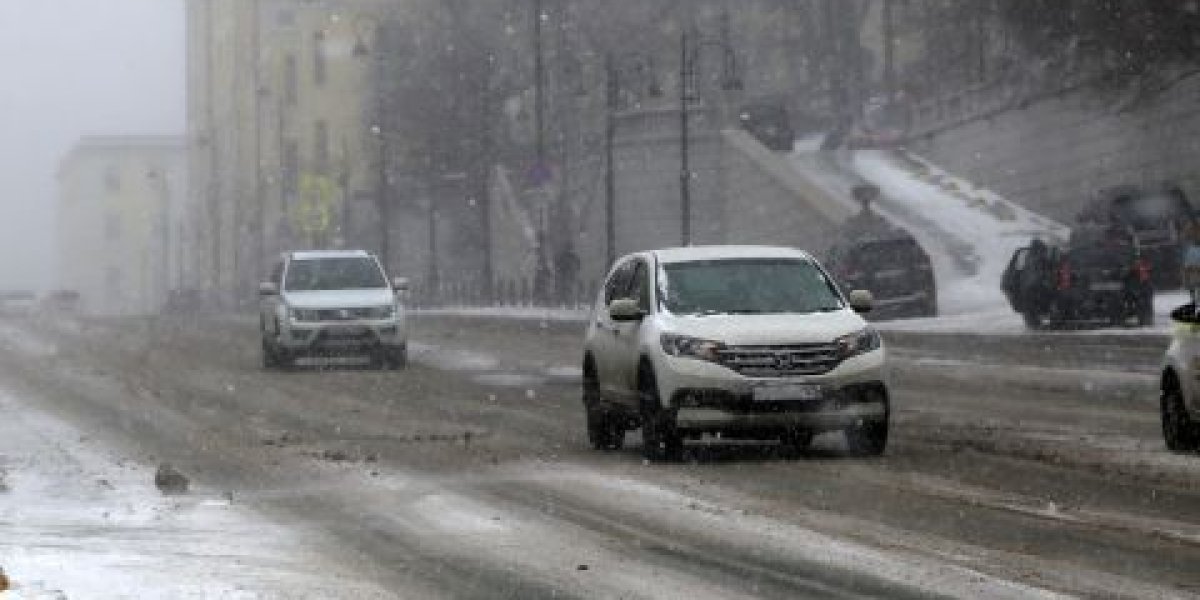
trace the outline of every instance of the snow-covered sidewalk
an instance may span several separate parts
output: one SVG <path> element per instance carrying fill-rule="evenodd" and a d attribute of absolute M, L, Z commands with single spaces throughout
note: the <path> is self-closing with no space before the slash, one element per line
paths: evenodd
<path fill-rule="evenodd" d="M 301 536 L 242 507 L 219 492 L 200 488 L 181 496 L 162 496 L 153 485 L 155 466 L 120 455 L 73 426 L 36 408 L 33 403 L 0 389 L 0 529 L 0 566 L 11 582 L 11 590 L 0 592 L 0 599 L 209 599 L 384 597 L 379 590 L 365 589 L 350 576 L 304 548 L 312 544 Z"/>

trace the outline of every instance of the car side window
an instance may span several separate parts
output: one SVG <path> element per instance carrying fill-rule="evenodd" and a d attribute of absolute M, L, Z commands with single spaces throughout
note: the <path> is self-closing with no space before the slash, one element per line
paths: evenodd
<path fill-rule="evenodd" d="M 611 303 L 614 299 L 624 297 L 628 291 L 629 283 L 633 270 L 633 260 L 623 263 L 615 269 L 605 285 L 604 302 L 606 306 Z"/>
<path fill-rule="evenodd" d="M 625 296 L 637 301 L 640 308 L 644 311 L 649 312 L 650 308 L 650 299 L 648 270 L 645 262 L 637 259 L 634 263 L 628 289 Z"/>

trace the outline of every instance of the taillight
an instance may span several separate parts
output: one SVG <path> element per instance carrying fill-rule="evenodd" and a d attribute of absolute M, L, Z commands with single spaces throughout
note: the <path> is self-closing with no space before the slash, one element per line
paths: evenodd
<path fill-rule="evenodd" d="M 1066 290 L 1070 288 L 1071 284 L 1071 271 L 1069 263 L 1065 262 L 1062 262 L 1059 267 L 1058 272 L 1058 290 Z"/>
<path fill-rule="evenodd" d="M 1150 264 L 1144 259 L 1139 259 L 1135 262 L 1134 269 L 1139 282 L 1146 283 L 1150 281 Z"/>

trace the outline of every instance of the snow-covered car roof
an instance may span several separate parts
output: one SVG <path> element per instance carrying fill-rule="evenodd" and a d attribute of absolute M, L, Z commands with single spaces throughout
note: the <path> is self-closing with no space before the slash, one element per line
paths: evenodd
<path fill-rule="evenodd" d="M 651 251 L 661 263 L 673 263 L 706 260 L 760 258 L 787 258 L 809 260 L 813 260 L 809 254 L 797 248 L 769 246 L 717 245 L 707 246 L 675 247 Z"/>

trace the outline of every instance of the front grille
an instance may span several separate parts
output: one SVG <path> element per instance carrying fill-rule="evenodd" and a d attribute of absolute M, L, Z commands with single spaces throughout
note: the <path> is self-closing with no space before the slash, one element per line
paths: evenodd
<path fill-rule="evenodd" d="M 368 319 L 372 317 L 373 308 L 369 307 L 360 307 L 358 308 L 330 309 L 321 309 L 316 311 L 316 315 L 318 321 L 342 321 Z"/>
<path fill-rule="evenodd" d="M 780 377 L 817 375 L 829 372 L 842 362 L 835 343 L 773 346 L 734 346 L 725 348 L 719 351 L 718 356 L 719 363 L 747 377 Z"/>

